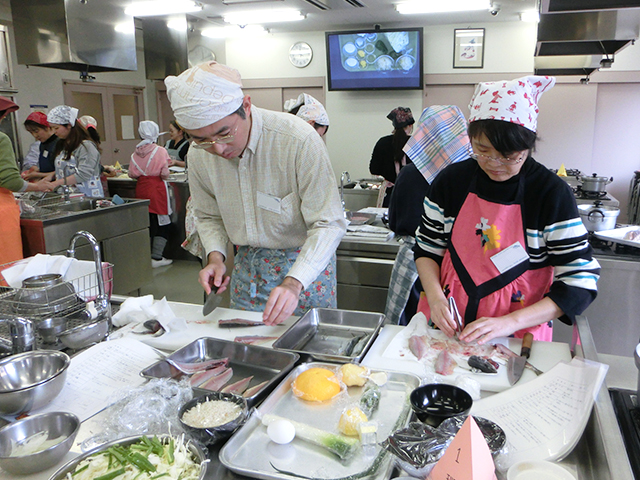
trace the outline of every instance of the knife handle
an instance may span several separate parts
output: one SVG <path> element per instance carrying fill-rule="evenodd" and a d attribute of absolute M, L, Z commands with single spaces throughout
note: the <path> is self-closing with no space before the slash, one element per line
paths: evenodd
<path fill-rule="evenodd" d="M 522 342 L 521 356 L 523 356 L 528 359 L 530 355 L 532 343 L 533 341 L 533 336 L 530 332 L 526 332 L 524 336 Z"/>

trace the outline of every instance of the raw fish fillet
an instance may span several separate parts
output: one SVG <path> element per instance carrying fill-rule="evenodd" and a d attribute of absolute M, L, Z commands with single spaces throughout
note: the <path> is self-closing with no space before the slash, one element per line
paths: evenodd
<path fill-rule="evenodd" d="M 435 368 L 436 373 L 443 375 L 452 375 L 457 364 L 457 363 L 447 350 L 442 350 L 436 359 Z"/>
<path fill-rule="evenodd" d="M 265 326 L 264 322 L 260 321 L 255 321 L 244 319 L 238 318 L 233 319 L 222 319 L 218 321 L 218 326 L 221 327 L 233 328 L 238 327 Z"/>
<path fill-rule="evenodd" d="M 222 373 L 226 370 L 226 365 L 221 365 L 212 369 L 201 372 L 195 374 L 190 377 L 189 382 L 192 387 L 197 386 Z"/>
<path fill-rule="evenodd" d="M 240 395 L 246 390 L 249 384 L 253 378 L 253 376 L 249 376 L 234 383 L 226 386 L 220 392 L 227 393 L 231 393 L 235 394 Z"/>
<path fill-rule="evenodd" d="M 268 382 L 268 380 L 247 389 L 243 394 L 244 397 L 247 398 L 251 397 L 260 391 Z"/>
<path fill-rule="evenodd" d="M 234 342 L 250 345 L 258 345 L 272 341 L 280 338 L 276 336 L 238 336 L 234 338 Z"/>
<path fill-rule="evenodd" d="M 233 372 L 232 368 L 228 368 L 222 373 L 212 378 L 206 382 L 200 385 L 199 388 L 214 391 L 220 391 L 229 381 L 233 377 Z"/>
<path fill-rule="evenodd" d="M 416 356 L 419 361 L 426 356 L 428 352 L 428 344 L 425 336 L 418 336 L 414 335 L 409 338 L 408 343 L 409 348 L 412 353 Z"/>
<path fill-rule="evenodd" d="M 228 365 L 228 358 L 215 359 L 197 362 L 178 362 L 167 357 L 165 361 L 172 365 L 182 372 L 187 374 L 191 374 L 203 371 L 222 365 Z"/>

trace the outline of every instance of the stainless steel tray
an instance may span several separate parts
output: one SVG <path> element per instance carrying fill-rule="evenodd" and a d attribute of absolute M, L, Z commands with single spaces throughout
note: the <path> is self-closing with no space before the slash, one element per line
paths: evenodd
<path fill-rule="evenodd" d="M 304 315 L 272 344 L 274 348 L 298 353 L 303 361 L 323 361 L 343 363 L 354 362 L 359 363 L 362 359 L 376 338 L 385 318 L 384 314 L 334 309 L 314 308 Z"/>
<path fill-rule="evenodd" d="M 297 475 L 307 478 L 330 480 L 345 479 L 388 478 L 394 465 L 391 455 L 376 444 L 365 450 L 361 448 L 352 458 L 345 462 L 320 447 L 295 439 L 289 445 L 278 445 L 270 441 L 260 419 L 262 415 L 270 413 L 336 433 L 340 415 L 345 407 L 359 401 L 363 387 L 351 387 L 330 401 L 321 403 L 310 403 L 298 399 L 291 394 L 291 384 L 298 374 L 309 368 L 318 367 L 337 369 L 336 365 L 324 363 L 309 363 L 297 366 L 251 416 L 247 422 L 229 440 L 219 453 L 219 460 L 231 471 L 254 478 L 291 480 Z M 379 407 L 370 418 L 378 423 L 378 442 L 382 441 L 395 431 L 405 426 L 412 414 L 408 398 L 411 391 L 420 385 L 420 379 L 415 375 L 396 372 L 387 372 L 388 382 L 381 387 L 382 393 Z M 274 467 L 290 473 L 278 472 Z"/>
<path fill-rule="evenodd" d="M 265 381 L 269 382 L 251 397 L 247 397 L 247 402 L 250 407 L 257 405 L 294 366 L 299 359 L 299 355 L 291 352 L 277 351 L 270 348 L 243 344 L 219 339 L 203 337 L 196 340 L 171 354 L 168 358 L 180 362 L 195 362 L 228 357 L 229 365 L 233 370 L 233 376 L 228 384 L 253 375 L 249 388 Z M 141 371 L 141 375 L 146 378 L 169 378 L 180 379 L 184 374 L 164 360 L 161 360 Z M 197 388 L 193 389 L 196 395 L 201 395 L 209 392 L 209 390 Z"/>

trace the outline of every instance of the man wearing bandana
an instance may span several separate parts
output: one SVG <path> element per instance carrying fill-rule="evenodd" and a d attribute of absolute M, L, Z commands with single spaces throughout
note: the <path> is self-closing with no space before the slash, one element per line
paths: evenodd
<path fill-rule="evenodd" d="M 299 315 L 314 307 L 336 308 L 335 251 L 347 228 L 326 146 L 312 127 L 294 115 L 262 109 L 252 105 L 250 97 L 243 94 L 240 76 L 236 70 L 216 62 L 208 62 L 187 70 L 177 77 L 171 76 L 166 78 L 167 93 L 178 124 L 186 130 L 194 142 L 189 154 L 190 185 L 197 229 L 206 254 L 207 264 L 200 273 L 199 280 L 207 294 L 214 286 L 221 292 L 230 287 L 232 308 L 261 311 L 266 324 L 278 324 L 293 314 Z M 224 264 L 226 248 L 229 240 L 237 247 L 233 274 L 229 278 Z"/>

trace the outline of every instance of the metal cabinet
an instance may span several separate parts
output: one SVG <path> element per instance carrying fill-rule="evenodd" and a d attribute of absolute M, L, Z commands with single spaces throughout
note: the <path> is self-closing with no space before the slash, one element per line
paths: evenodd
<path fill-rule="evenodd" d="M 377 312 L 384 312 L 391 273 L 399 245 L 395 241 L 385 242 L 373 240 L 356 240 L 346 237 L 341 243 L 337 251 L 337 296 L 338 308 L 342 309 Z"/>

